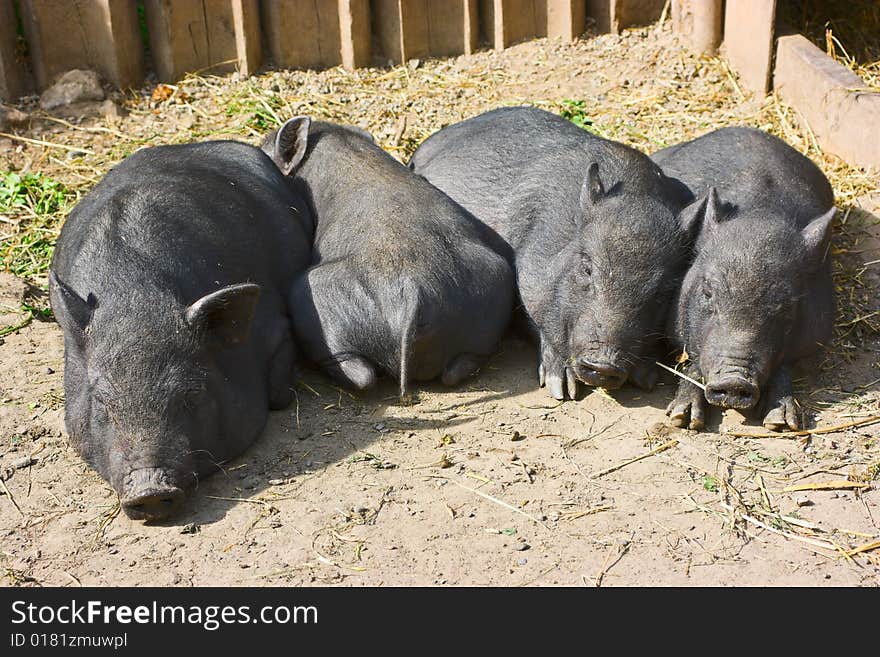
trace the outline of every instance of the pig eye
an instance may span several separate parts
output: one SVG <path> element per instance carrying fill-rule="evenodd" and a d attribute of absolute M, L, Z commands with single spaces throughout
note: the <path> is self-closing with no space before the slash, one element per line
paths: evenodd
<path fill-rule="evenodd" d="M 592 274 L 592 269 L 590 261 L 582 261 L 581 266 L 581 273 L 586 277 L 590 277 Z"/>
<path fill-rule="evenodd" d="M 709 285 L 703 285 L 701 292 L 704 298 L 704 299 L 709 300 L 712 298 L 712 290 L 707 286 Z"/>

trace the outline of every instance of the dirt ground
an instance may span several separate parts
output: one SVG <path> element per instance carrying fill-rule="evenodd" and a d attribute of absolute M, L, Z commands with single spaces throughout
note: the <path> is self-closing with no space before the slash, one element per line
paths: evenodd
<path fill-rule="evenodd" d="M 431 385 L 419 388 L 414 405 L 399 405 L 393 381 L 368 394 L 354 395 L 336 388 L 318 372 L 307 372 L 292 408 L 272 413 L 264 435 L 248 452 L 202 483 L 177 521 L 151 526 L 126 519 L 112 490 L 68 447 L 63 430 L 62 342 L 56 323 L 36 320 L 0 339 L 0 580 L 3 585 L 733 585 L 879 585 L 880 550 L 851 551 L 880 539 L 880 423 L 812 435 L 747 438 L 725 432 L 763 430 L 734 411 L 711 416 L 707 433 L 669 428 L 663 411 L 675 387 L 670 374 L 654 392 L 592 390 L 577 402 L 556 403 L 537 385 L 535 349 L 512 334 L 478 377 L 454 391 Z M 667 30 L 651 27 L 565 45 L 545 40 L 449 60 L 358 73 L 271 72 L 253 80 L 192 78 L 175 90 L 177 100 L 150 101 L 149 90 L 124 99 L 128 115 L 118 122 L 92 117 L 65 125 L 36 114 L 21 136 L 84 149 L 72 159 L 61 149 L 16 141 L 0 142 L 0 169 L 44 171 L 83 192 L 118 159 L 138 146 L 236 134 L 253 141 L 264 128 L 264 115 L 306 113 L 361 124 L 401 158 L 433 129 L 500 104 L 529 102 L 552 108 L 577 107 L 561 101 L 582 100 L 595 130 L 650 150 L 717 125 L 741 123 L 772 129 L 806 151 L 814 147 L 792 111 L 776 101 L 745 98 L 720 60 L 696 59 L 680 50 Z M 843 213 L 835 244 L 841 307 L 837 338 L 828 351 L 803 367 L 796 385 L 816 428 L 859 422 L 879 414 L 880 340 L 870 321 L 880 285 L 880 189 L 865 189 L 866 175 L 824 155 L 820 162 L 833 181 Z M 20 323 L 22 300 L 40 304 L 40 275 L 31 286 L 9 274 L 0 274 L 0 328 Z"/>

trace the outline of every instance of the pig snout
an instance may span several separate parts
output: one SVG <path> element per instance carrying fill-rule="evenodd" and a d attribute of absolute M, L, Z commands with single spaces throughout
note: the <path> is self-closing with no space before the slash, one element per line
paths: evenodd
<path fill-rule="evenodd" d="M 592 358 L 581 357 L 578 360 L 576 368 L 576 374 L 579 379 L 590 385 L 601 387 L 608 389 L 616 389 L 622 386 L 626 380 L 628 375 L 627 370 L 609 361 Z"/>
<path fill-rule="evenodd" d="M 752 381 L 742 375 L 736 374 L 728 374 L 706 380 L 705 397 L 710 404 L 725 408 L 744 409 L 752 408 L 756 405 L 760 395 L 759 387 Z"/>
<path fill-rule="evenodd" d="M 160 468 L 144 468 L 132 471 L 126 479 L 122 501 L 122 507 L 128 517 L 135 520 L 158 521 L 166 519 L 174 515 L 181 507 L 185 497 L 185 493 L 183 489 L 173 483 L 171 475 L 167 470 Z"/>

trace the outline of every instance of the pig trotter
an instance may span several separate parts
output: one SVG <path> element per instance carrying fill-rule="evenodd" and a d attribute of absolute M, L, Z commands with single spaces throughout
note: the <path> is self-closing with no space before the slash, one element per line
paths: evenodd
<path fill-rule="evenodd" d="M 561 401 L 566 399 L 566 388 L 567 386 L 569 395 L 573 400 L 577 393 L 577 382 L 571 369 L 566 367 L 563 359 L 559 357 L 546 340 L 541 338 L 541 363 L 538 370 L 539 383 L 542 387 L 546 386 L 549 393 L 553 398 Z"/>
<path fill-rule="evenodd" d="M 679 384 L 676 396 L 667 409 L 667 414 L 674 426 L 696 430 L 702 430 L 705 425 L 705 418 L 707 403 L 701 389 L 682 379 Z"/>
<path fill-rule="evenodd" d="M 792 387 L 790 375 L 785 367 L 780 369 L 770 382 L 762 425 L 770 431 L 798 430 L 801 428 L 799 405 L 792 394 Z"/>

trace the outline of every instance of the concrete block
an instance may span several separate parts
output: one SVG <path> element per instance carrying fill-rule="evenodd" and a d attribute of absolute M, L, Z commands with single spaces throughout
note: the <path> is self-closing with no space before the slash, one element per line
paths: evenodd
<path fill-rule="evenodd" d="M 863 80 L 849 69 L 834 60 L 801 35 L 779 37 L 773 80 L 775 89 L 783 100 L 795 107 L 807 122 L 821 147 L 856 166 L 871 167 L 880 172 L 880 93 L 867 89 Z"/>

